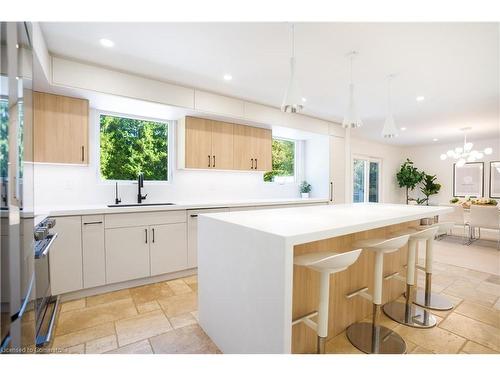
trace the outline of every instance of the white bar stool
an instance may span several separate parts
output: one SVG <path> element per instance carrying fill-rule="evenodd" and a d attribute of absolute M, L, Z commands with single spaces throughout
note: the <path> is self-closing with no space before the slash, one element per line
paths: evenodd
<path fill-rule="evenodd" d="M 408 250 L 407 269 L 406 280 L 397 273 L 386 277 L 386 279 L 395 278 L 401 281 L 406 281 L 406 298 L 404 303 L 397 301 L 393 301 L 386 303 L 383 307 L 383 311 L 388 317 L 397 322 L 411 327 L 420 328 L 430 328 L 435 326 L 437 322 L 435 317 L 428 311 L 413 304 L 415 277 L 416 257 L 417 245 L 419 241 L 433 239 L 438 231 L 438 227 L 432 227 L 423 228 L 410 228 L 394 233 L 390 234 L 396 236 L 409 234 Z"/>
<path fill-rule="evenodd" d="M 318 339 L 317 348 L 317 352 L 321 354 L 325 354 L 325 344 L 328 334 L 329 300 L 330 275 L 345 270 L 357 260 L 362 250 L 358 249 L 342 253 L 330 252 L 332 251 L 313 253 L 295 256 L 294 261 L 295 265 L 307 267 L 320 273 L 319 300 L 319 304 L 318 311 L 311 313 L 292 322 L 292 325 L 302 322 L 317 332 Z M 317 315 L 317 323 L 310 319 Z"/>
<path fill-rule="evenodd" d="M 432 283 L 433 261 L 433 250 L 434 238 L 426 239 L 426 246 L 425 267 L 416 266 L 417 268 L 426 272 L 425 285 L 425 290 L 417 290 L 414 303 L 422 307 L 437 310 L 445 311 L 453 309 L 453 304 L 445 297 L 439 294 L 432 293 Z M 441 233 L 448 230 L 451 224 L 450 222 L 444 222 L 442 223 L 434 224 L 433 227 L 437 227 L 437 233 Z M 421 228 L 427 228 L 430 226 L 421 226 Z"/>
<path fill-rule="evenodd" d="M 383 264 L 384 254 L 395 252 L 408 243 L 409 235 L 385 239 L 373 239 L 363 240 L 355 242 L 354 246 L 375 252 L 373 297 L 365 291 L 369 288 L 364 288 L 348 295 L 347 299 L 359 295 L 373 302 L 373 317 L 371 323 L 361 322 L 354 323 L 347 328 L 347 337 L 354 346 L 365 353 L 402 354 L 406 352 L 406 344 L 400 335 L 388 328 L 380 325 L 380 317 L 382 300 L 383 278 Z"/>

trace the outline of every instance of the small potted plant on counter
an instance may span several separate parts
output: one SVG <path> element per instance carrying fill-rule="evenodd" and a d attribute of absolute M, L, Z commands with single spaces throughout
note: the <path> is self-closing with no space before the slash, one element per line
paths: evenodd
<path fill-rule="evenodd" d="M 311 190 L 312 189 L 310 184 L 305 181 L 303 181 L 300 185 L 300 189 L 301 197 L 304 198 L 309 198 L 309 194 Z"/>

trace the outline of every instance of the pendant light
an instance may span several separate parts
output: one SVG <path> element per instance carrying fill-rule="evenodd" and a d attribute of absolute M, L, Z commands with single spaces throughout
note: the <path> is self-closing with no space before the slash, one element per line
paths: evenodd
<path fill-rule="evenodd" d="M 391 93 L 392 85 L 392 81 L 395 76 L 396 75 L 392 74 L 388 76 L 388 103 L 387 116 L 383 127 L 382 134 L 384 138 L 393 138 L 397 136 L 397 130 L 394 119 L 392 111 L 392 91 Z"/>
<path fill-rule="evenodd" d="M 353 60 L 357 55 L 357 51 L 352 51 L 346 56 L 350 58 L 350 73 L 349 96 L 349 102 L 347 110 L 342 123 L 342 128 L 357 128 L 362 126 L 362 122 L 357 113 L 356 106 L 354 98 L 353 70 Z"/>
<path fill-rule="evenodd" d="M 303 109 L 302 98 L 299 94 L 299 89 L 297 80 L 295 74 L 295 51 L 294 30 L 294 26 L 292 23 L 291 28 L 291 46 L 290 69 L 290 77 L 286 92 L 285 93 L 281 109 L 283 112 L 292 113 L 297 113 Z"/>

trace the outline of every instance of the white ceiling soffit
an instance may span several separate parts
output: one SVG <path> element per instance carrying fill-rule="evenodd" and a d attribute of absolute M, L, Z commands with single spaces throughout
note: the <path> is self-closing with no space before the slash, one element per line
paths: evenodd
<path fill-rule="evenodd" d="M 303 95 L 307 100 L 304 113 L 340 123 L 348 104 L 349 65 L 346 53 L 353 50 L 360 52 L 354 63 L 357 107 L 365 126 L 351 132 L 356 135 L 381 141 L 381 132 L 387 110 L 386 75 L 396 73 L 393 85 L 393 106 L 396 125 L 408 129 L 387 143 L 406 145 L 427 143 L 435 137 L 444 142 L 461 140 L 460 127 L 472 126 L 471 139 L 499 136 L 499 25 L 495 23 L 297 23 L 296 40 L 297 75 Z M 277 107 L 281 104 L 289 73 L 289 26 L 285 23 L 42 23 L 42 28 L 51 53 L 150 77 L 240 98 Z M 116 44 L 111 48 L 104 48 L 99 43 L 100 38 L 108 38 Z M 234 78 L 228 82 L 222 78 L 227 72 Z M 424 96 L 425 100 L 417 103 L 416 96 Z"/>

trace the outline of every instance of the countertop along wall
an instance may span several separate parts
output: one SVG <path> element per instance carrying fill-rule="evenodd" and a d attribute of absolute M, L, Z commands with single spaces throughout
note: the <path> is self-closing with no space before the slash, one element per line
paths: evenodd
<path fill-rule="evenodd" d="M 440 155 L 447 152 L 449 149 L 453 149 L 457 147 L 463 147 L 463 142 L 456 142 L 452 143 L 410 147 L 406 148 L 408 156 L 414 163 L 416 167 L 424 171 L 429 174 L 437 176 L 437 182 L 442 184 L 441 191 L 436 195 L 432 196 L 430 200 L 431 204 L 447 204 L 453 196 L 453 169 L 454 159 L 440 160 Z M 479 151 L 487 147 L 492 147 L 493 151 L 492 155 L 486 156 L 480 161 L 484 162 L 484 192 L 483 196 L 489 197 L 489 186 L 490 180 L 489 161 L 500 161 L 500 138 L 492 138 L 480 140 L 470 139 L 469 141 L 474 144 L 474 149 Z M 421 193 L 416 188 L 411 196 L 416 197 L 421 196 Z"/>

